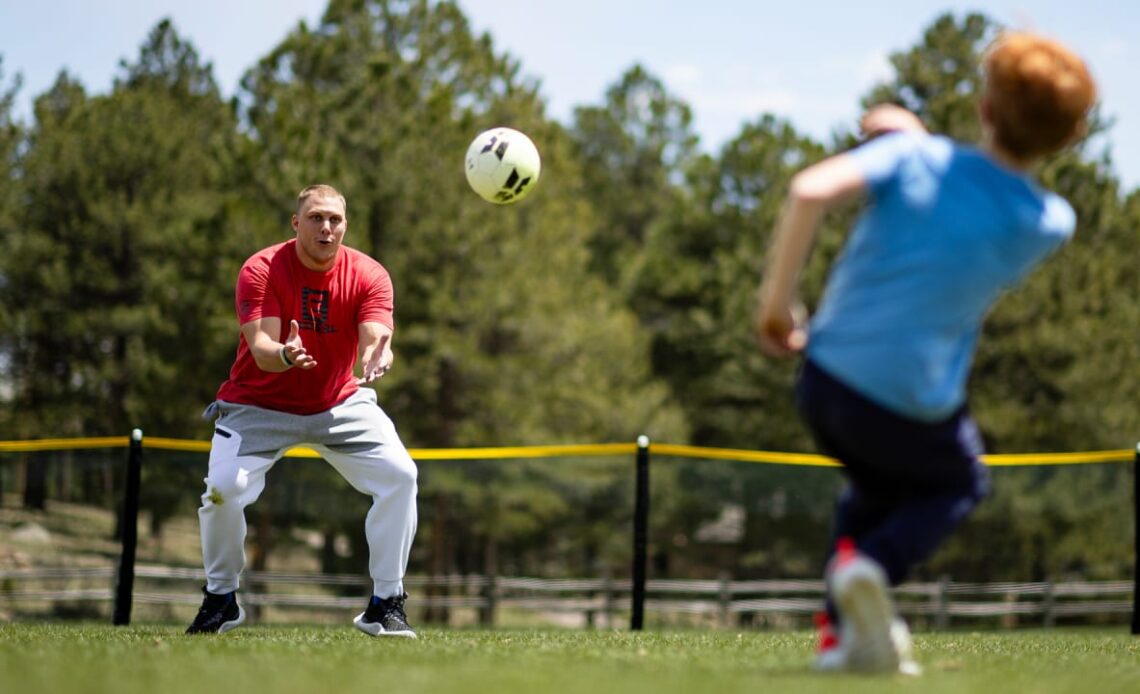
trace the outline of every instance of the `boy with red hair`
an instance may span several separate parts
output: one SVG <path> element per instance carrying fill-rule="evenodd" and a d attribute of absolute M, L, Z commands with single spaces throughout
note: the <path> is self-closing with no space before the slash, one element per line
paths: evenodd
<path fill-rule="evenodd" d="M 980 434 L 967 409 L 966 382 L 984 317 L 995 301 L 1073 234 L 1076 214 L 1064 199 L 1039 187 L 1028 174 L 1041 159 L 1081 137 L 1097 91 L 1085 63 L 1060 43 L 1019 31 L 1000 36 L 985 56 L 985 82 L 979 105 L 984 140 L 976 149 L 927 132 L 916 116 L 895 106 L 879 106 L 866 113 L 861 127 L 874 141 L 806 168 L 793 178 L 785 211 L 777 225 L 756 314 L 756 333 L 762 350 L 771 355 L 806 354 L 796 385 L 796 405 L 821 449 L 839 460 L 848 482 L 837 503 L 834 547 L 827 568 L 828 596 L 817 669 L 919 672 L 909 653 L 909 632 L 896 614 L 887 587 L 900 584 L 915 564 L 929 556 L 988 492 Z M 824 296 L 809 326 L 795 298 L 795 286 L 824 212 L 861 195 L 870 199 L 829 276 Z"/>

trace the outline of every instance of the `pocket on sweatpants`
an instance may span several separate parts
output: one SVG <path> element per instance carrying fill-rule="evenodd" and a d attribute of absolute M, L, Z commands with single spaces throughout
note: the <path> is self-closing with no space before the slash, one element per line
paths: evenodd
<path fill-rule="evenodd" d="M 211 449 L 210 458 L 212 462 L 215 458 L 222 459 L 232 459 L 238 455 L 241 442 L 241 437 L 239 433 L 232 429 L 215 423 L 214 435 L 211 442 Z"/>

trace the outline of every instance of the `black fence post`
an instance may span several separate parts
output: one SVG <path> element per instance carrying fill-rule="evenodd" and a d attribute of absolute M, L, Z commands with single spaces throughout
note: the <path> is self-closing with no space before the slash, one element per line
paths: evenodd
<path fill-rule="evenodd" d="M 631 616 L 631 630 L 642 630 L 644 623 L 644 608 L 646 587 L 647 546 L 649 503 L 649 437 L 641 434 L 637 440 L 633 559 L 632 571 Z"/>
<path fill-rule="evenodd" d="M 137 523 L 139 507 L 143 432 L 136 428 L 131 432 L 128 459 L 126 486 L 121 527 L 122 553 L 118 572 L 113 619 L 113 625 L 129 625 L 131 613 L 136 551 L 137 547 Z"/>
<path fill-rule="evenodd" d="M 1138 443 L 1135 452 L 1133 473 L 1134 509 L 1134 546 L 1133 550 L 1134 564 L 1133 603 L 1131 629 L 1131 635 L 1140 635 L 1140 443 Z"/>

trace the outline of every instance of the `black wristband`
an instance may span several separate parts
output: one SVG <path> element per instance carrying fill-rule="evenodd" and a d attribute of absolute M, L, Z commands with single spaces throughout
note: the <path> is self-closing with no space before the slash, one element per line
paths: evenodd
<path fill-rule="evenodd" d="M 282 362 L 286 367 L 290 367 L 294 366 L 294 362 L 290 360 L 286 352 L 286 346 L 282 345 L 279 351 L 279 356 Z"/>

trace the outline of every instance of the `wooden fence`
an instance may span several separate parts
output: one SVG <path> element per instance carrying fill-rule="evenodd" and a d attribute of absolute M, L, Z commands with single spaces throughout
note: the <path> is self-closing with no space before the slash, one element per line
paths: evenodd
<path fill-rule="evenodd" d="M 1058 622 L 1126 621 L 1132 609 L 1132 581 L 1085 581 L 1002 583 L 959 583 L 948 580 L 905 584 L 894 590 L 902 613 L 937 630 L 988 621 L 993 627 L 1052 626 Z M 504 614 L 528 613 L 563 624 L 611 628 L 628 623 L 631 603 L 631 581 L 604 578 L 556 579 L 459 575 L 438 577 L 409 576 L 405 581 L 411 610 L 468 611 L 483 626 L 495 626 Z M 670 624 L 686 618 L 714 627 L 735 628 L 751 625 L 799 625 L 820 608 L 824 587 L 821 580 L 762 580 L 736 581 L 726 580 L 647 580 L 645 610 L 651 623 Z M 53 615 L 53 607 L 81 603 L 113 603 L 117 570 L 107 566 L 84 568 L 33 568 L 0 570 L 0 620 Z M 298 574 L 277 572 L 246 572 L 241 601 L 251 609 L 272 608 L 277 614 L 300 609 L 311 613 L 360 609 L 371 582 L 359 575 Z M 203 570 L 155 565 L 138 565 L 134 601 L 138 605 L 191 606 L 200 603 Z"/>

